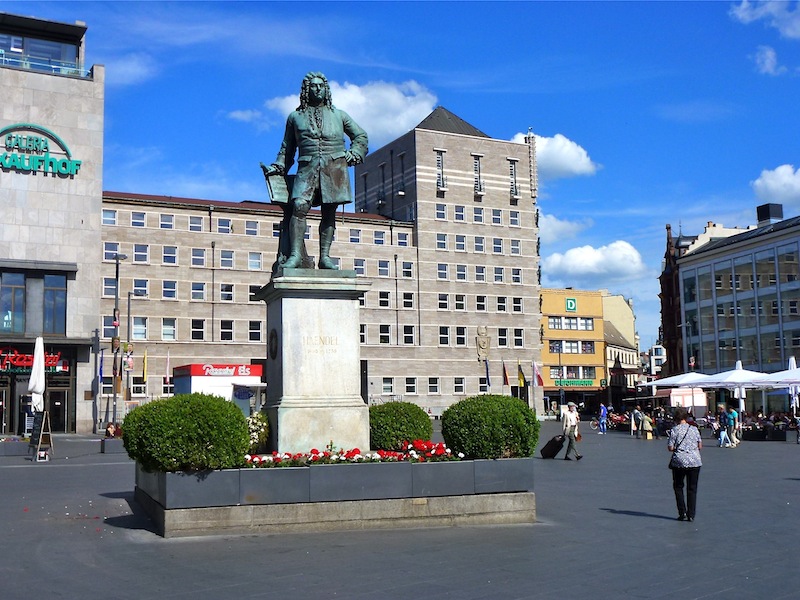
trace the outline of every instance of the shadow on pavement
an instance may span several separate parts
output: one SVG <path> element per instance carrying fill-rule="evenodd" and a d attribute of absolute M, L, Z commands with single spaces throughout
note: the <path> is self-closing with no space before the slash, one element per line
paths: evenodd
<path fill-rule="evenodd" d="M 621 510 L 614 509 L 608 508 L 601 508 L 599 509 L 616 515 L 620 515 L 651 518 L 655 519 L 674 520 L 676 518 L 668 516 L 649 513 L 639 511 Z"/>
<path fill-rule="evenodd" d="M 124 515 L 106 518 L 106 524 L 115 527 L 132 530 L 141 530 L 158 535 L 155 525 L 139 505 L 134 499 L 134 493 L 129 491 L 115 492 L 101 493 L 100 495 L 107 498 L 125 500 L 130 508 L 131 514 Z"/>

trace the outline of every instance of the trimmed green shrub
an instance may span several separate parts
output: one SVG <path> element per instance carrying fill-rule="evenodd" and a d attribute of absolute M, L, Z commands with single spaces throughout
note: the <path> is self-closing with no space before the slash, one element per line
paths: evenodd
<path fill-rule="evenodd" d="M 535 413 L 521 400 L 510 396 L 490 395 L 482 395 L 464 399 L 450 406 L 442 415 L 442 434 L 448 447 L 455 453 L 462 452 L 468 459 L 488 459 L 518 457 L 528 457 L 533 455 L 538 441 L 540 424 Z"/>
<path fill-rule="evenodd" d="M 402 451 L 403 441 L 423 440 L 427 441 L 431 439 L 433 430 L 430 418 L 420 406 L 407 402 L 389 402 L 385 404 L 371 406 L 369 410 L 370 428 L 370 449 Z"/>
<path fill-rule="evenodd" d="M 153 401 L 135 408 L 123 420 L 123 443 L 130 457 L 140 463 L 145 470 L 169 472 L 235 468 L 244 465 L 244 457 L 250 445 L 247 422 L 243 413 L 236 405 L 219 397 L 197 393 L 177 395 L 171 398 Z"/>

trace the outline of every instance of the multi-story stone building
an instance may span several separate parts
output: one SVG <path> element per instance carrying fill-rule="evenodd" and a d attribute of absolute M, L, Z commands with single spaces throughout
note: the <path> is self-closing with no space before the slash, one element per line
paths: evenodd
<path fill-rule="evenodd" d="M 800 269 L 798 262 L 800 235 L 800 217 L 782 220 L 782 208 L 779 204 L 758 206 L 758 225 L 721 239 L 711 240 L 678 259 L 679 294 L 680 324 L 684 336 L 681 349 L 684 364 L 701 372 L 711 374 L 732 368 L 740 359 L 745 369 L 772 372 L 786 368 L 790 357 L 800 354 Z M 765 410 L 786 410 L 789 398 L 779 395 L 767 395 Z M 755 399 L 748 396 L 747 409 L 759 408 L 763 400 L 760 395 Z"/>
<path fill-rule="evenodd" d="M 372 281 L 361 307 L 362 395 L 369 402 L 402 399 L 415 402 L 435 415 L 460 398 L 483 392 L 529 395 L 533 359 L 539 355 L 539 280 L 533 149 L 527 145 L 492 139 L 440 107 L 411 132 L 373 153 L 356 170 L 356 213 L 343 212 L 337 219 L 337 234 L 332 253 L 340 266 Z M 102 332 L 104 347 L 104 382 L 98 403 L 100 414 L 106 414 L 115 397 L 110 355 L 118 276 L 119 280 L 123 350 L 128 340 L 134 342 L 134 369 L 125 375 L 126 385 L 116 393 L 121 412 L 144 399 L 172 393 L 167 367 L 192 362 L 252 363 L 266 360 L 264 304 L 251 300 L 251 295 L 268 282 L 276 252 L 280 209 L 260 202 L 219 202 L 106 192 L 102 211 L 103 233 Z M 307 232 L 309 254 L 317 253 L 317 215 L 313 210 Z M 520 392 L 518 373 L 521 369 L 525 382 Z M 141 362 L 147 351 L 147 374 Z M 504 365 L 510 377 L 504 386 Z"/>
<path fill-rule="evenodd" d="M 41 336 L 46 346 L 46 404 L 54 431 L 91 430 L 95 419 L 93 403 L 96 365 L 92 355 L 100 311 L 101 216 L 103 159 L 104 71 L 100 65 L 87 69 L 84 64 L 84 35 L 87 28 L 81 23 L 67 24 L 0 13 L 0 88 L 3 94 L 0 127 L 0 348 L 0 433 L 23 432 L 29 412 L 27 396 L 35 338 Z"/>

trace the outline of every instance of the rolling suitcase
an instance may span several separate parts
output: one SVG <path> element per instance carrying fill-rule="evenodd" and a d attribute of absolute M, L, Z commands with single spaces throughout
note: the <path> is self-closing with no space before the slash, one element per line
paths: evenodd
<path fill-rule="evenodd" d="M 556 435 L 543 446 L 540 451 L 542 458 L 547 459 L 553 459 L 562 450 L 566 437 L 563 435 Z"/>

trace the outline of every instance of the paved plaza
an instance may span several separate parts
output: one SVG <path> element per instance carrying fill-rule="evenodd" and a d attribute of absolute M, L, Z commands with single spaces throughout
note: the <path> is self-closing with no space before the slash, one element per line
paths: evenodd
<path fill-rule="evenodd" d="M 99 454 L 99 440 L 75 436 L 55 436 L 56 454 L 49 463 L 33 463 L 25 457 L 0 457 L 0 599 L 17 600 L 38 597 L 77 599 L 328 599 L 422 598 L 493 599 L 580 599 L 584 598 L 759 599 L 800 598 L 796 550 L 800 530 L 800 446 L 792 442 L 744 442 L 736 449 L 718 449 L 705 434 L 696 522 L 677 522 L 665 441 L 634 440 L 626 433 L 595 434 L 584 424 L 583 461 L 536 460 L 537 525 L 299 534 L 222 536 L 165 540 L 154 534 L 152 527 L 133 502 L 134 467 L 124 454 Z M 544 442 L 558 431 L 558 422 L 545 422 L 541 438 Z"/>

